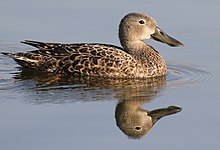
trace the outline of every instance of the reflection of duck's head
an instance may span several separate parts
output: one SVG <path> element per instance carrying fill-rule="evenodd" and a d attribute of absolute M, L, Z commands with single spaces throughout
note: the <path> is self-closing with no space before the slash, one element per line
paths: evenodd
<path fill-rule="evenodd" d="M 116 123 L 117 121 L 117 126 L 127 135 L 131 138 L 133 138 L 137 139 L 143 137 L 153 126 L 159 119 L 165 116 L 169 115 L 174 114 L 181 111 L 181 107 L 171 106 L 167 108 L 158 109 L 151 111 L 144 110 L 140 108 L 140 102 L 130 101 L 122 101 L 117 105 L 115 113 Z"/>

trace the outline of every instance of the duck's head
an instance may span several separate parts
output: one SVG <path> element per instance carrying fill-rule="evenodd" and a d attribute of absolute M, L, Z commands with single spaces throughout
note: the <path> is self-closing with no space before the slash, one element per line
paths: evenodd
<path fill-rule="evenodd" d="M 147 111 L 140 108 L 139 104 L 129 101 L 123 101 L 119 103 L 116 108 L 115 115 L 117 126 L 127 135 L 131 138 L 138 139 L 142 137 L 148 133 L 148 132 L 153 126 L 157 121 L 163 117 L 174 114 L 181 111 L 182 109 L 179 107 L 174 106 L 170 106 L 166 108 L 163 108 L 150 111 Z"/>
<path fill-rule="evenodd" d="M 171 37 L 161 30 L 158 26 L 156 22 L 152 17 L 139 13 L 128 13 L 121 21 L 119 27 L 119 35 L 120 41 L 122 46 L 125 47 L 131 43 L 133 44 L 133 43 L 142 41 L 146 39 L 152 39 L 168 44 L 169 46 L 173 46 L 175 47 L 184 45 L 181 42 Z"/>

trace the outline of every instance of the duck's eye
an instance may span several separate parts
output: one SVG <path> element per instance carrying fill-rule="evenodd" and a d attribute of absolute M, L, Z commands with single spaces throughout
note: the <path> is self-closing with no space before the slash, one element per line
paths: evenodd
<path fill-rule="evenodd" d="M 140 21 L 139 19 L 139 24 L 143 24 L 141 25 L 145 24 L 145 21 L 141 19 Z"/>
<path fill-rule="evenodd" d="M 142 128 L 140 126 L 138 126 L 134 128 L 136 129 L 134 130 L 140 131 Z"/>

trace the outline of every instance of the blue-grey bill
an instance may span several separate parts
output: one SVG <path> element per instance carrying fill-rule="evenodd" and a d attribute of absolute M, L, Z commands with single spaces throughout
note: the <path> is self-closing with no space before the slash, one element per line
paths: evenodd
<path fill-rule="evenodd" d="M 154 34 L 151 35 L 152 38 L 157 41 L 168 44 L 170 46 L 174 47 L 183 46 L 184 44 L 168 35 L 164 32 L 158 27 L 157 27 Z"/>

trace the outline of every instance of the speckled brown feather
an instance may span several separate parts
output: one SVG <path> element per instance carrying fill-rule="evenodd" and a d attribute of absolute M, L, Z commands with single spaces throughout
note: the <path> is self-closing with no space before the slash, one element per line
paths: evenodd
<path fill-rule="evenodd" d="M 137 61 L 128 54 L 124 52 L 122 48 L 116 46 L 105 44 L 88 43 L 72 44 L 46 43 L 34 41 L 23 41 L 22 43 L 28 44 L 38 48 L 38 50 L 28 52 L 20 53 L 16 53 L 6 54 L 14 59 L 22 66 L 26 68 L 36 69 L 43 72 L 47 72 L 62 73 L 74 75 L 80 74 L 83 75 L 97 76 L 108 77 L 117 77 L 121 78 L 130 77 L 135 77 L 137 73 L 136 70 L 137 65 Z"/>

